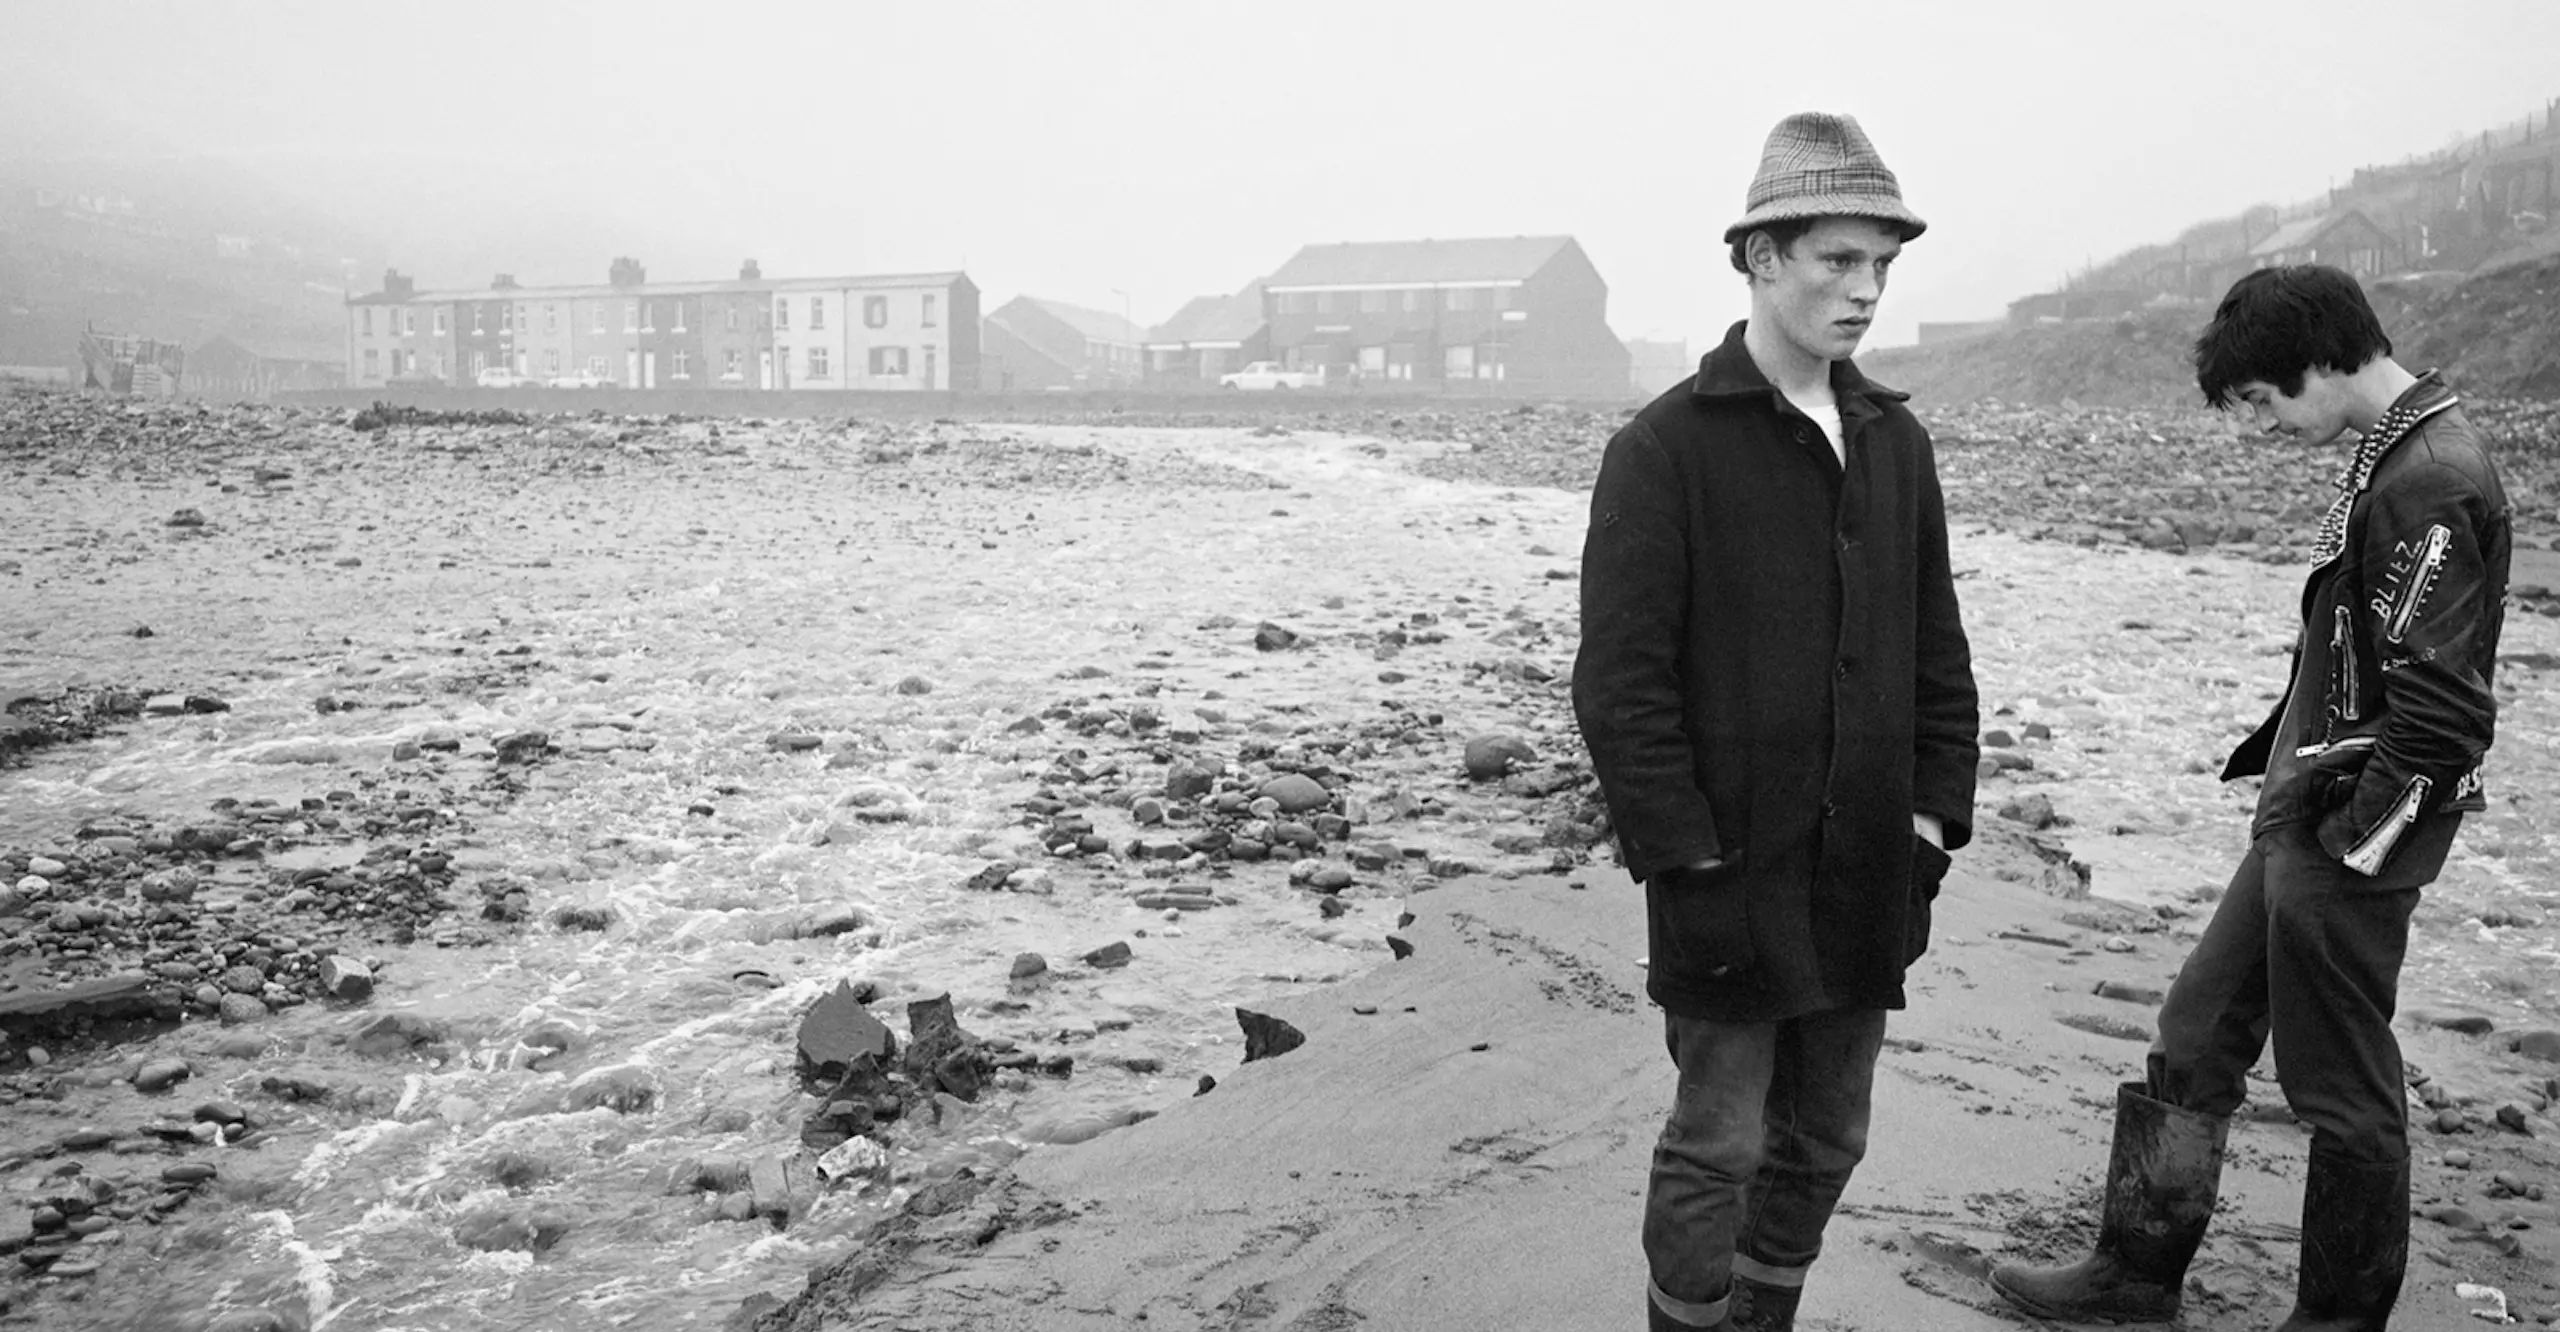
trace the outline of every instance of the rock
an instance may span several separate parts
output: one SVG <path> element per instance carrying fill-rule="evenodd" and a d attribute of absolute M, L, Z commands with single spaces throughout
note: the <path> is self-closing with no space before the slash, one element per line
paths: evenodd
<path fill-rule="evenodd" d="M 1325 808 L 1330 805 L 1331 795 L 1322 784 L 1300 773 L 1287 773 L 1273 778 L 1261 786 L 1258 795 L 1274 801 L 1283 813 L 1300 813 Z"/>
<path fill-rule="evenodd" d="M 2485 1015 L 2471 1014 L 2446 1014 L 2431 1018 L 2430 1024 L 2440 1029 L 2473 1036 L 2487 1035 L 2495 1030 L 2494 1021 Z"/>
<path fill-rule="evenodd" d="M 979 892 L 993 892 L 1002 888 L 1019 866 L 1010 861 L 997 861 L 973 874 L 962 886 L 965 890 Z"/>
<path fill-rule="evenodd" d="M 1223 770 L 1223 764 L 1216 760 L 1179 759 L 1168 766 L 1163 794 L 1169 799 L 1194 800 L 1209 794 Z"/>
<path fill-rule="evenodd" d="M 1130 805 L 1130 819 L 1141 826 L 1152 826 L 1162 824 L 1166 818 L 1166 810 L 1162 801 L 1151 797 L 1141 797 Z"/>
<path fill-rule="evenodd" d="M 973 1102 L 993 1069 L 981 1043 L 958 1025 L 949 994 L 909 1003 L 910 1042 L 900 1061 L 909 1078 L 920 1087 L 939 1087 L 966 1102 Z"/>
<path fill-rule="evenodd" d="M 2560 1031 L 2541 1029 L 2522 1033 L 2515 1037 L 2511 1046 L 2513 1051 L 2534 1059 L 2547 1062 L 2560 1062 Z"/>
<path fill-rule="evenodd" d="M 218 1019 L 225 1025 L 238 1025 L 259 1020 L 268 1016 L 270 1011 L 264 1000 L 255 994 L 229 993 L 222 996 L 217 1006 Z"/>
<path fill-rule="evenodd" d="M 1498 733 L 1476 735 L 1465 742 L 1463 757 L 1465 771 L 1472 780 L 1482 781 L 1499 779 L 1509 774 L 1514 765 L 1534 762 L 1537 756 L 1534 750 L 1525 740 L 1513 735 Z"/>
<path fill-rule="evenodd" d="M 1348 870 L 1339 866 L 1326 866 L 1316 870 L 1308 879 L 1309 886 L 1321 892 L 1336 893 L 1352 885 L 1355 881 L 1353 874 Z"/>
<path fill-rule="evenodd" d="M 2510 1103 L 2499 1106 L 2495 1113 L 2496 1122 L 2510 1131 L 2532 1136 L 2526 1111 L 2520 1106 Z"/>
<path fill-rule="evenodd" d="M 1045 960 L 1038 952 L 1024 952 L 1015 957 L 1010 970 L 1010 979 L 1018 981 L 1032 979 L 1045 974 L 1048 968 Z"/>
<path fill-rule="evenodd" d="M 64 862 L 41 855 L 30 856 L 26 864 L 26 872 L 49 879 L 58 879 L 66 873 L 69 867 Z"/>
<path fill-rule="evenodd" d="M 192 1186 L 215 1178 L 219 1172 L 214 1165 L 202 1162 L 183 1162 L 165 1167 L 161 1172 L 161 1178 L 164 1183 Z"/>
<path fill-rule="evenodd" d="M 360 1002 L 370 999 L 376 981 L 369 968 L 356 959 L 340 954 L 332 954 L 322 960 L 317 973 L 317 982 L 320 992 L 328 998 L 345 1002 Z"/>
<path fill-rule="evenodd" d="M 1083 955 L 1081 959 L 1086 965 L 1099 969 L 1114 969 L 1129 965 L 1133 956 L 1131 947 L 1126 941 L 1116 941 Z"/>
<path fill-rule="evenodd" d="M 572 1228 L 566 1215 L 553 1207 L 510 1201 L 483 1205 L 457 1218 L 452 1229 L 456 1242 L 467 1248 L 493 1252 L 506 1251 L 544 1252 L 558 1242 Z"/>
<path fill-rule="evenodd" d="M 2049 797 L 2039 792 L 2005 801 L 1997 812 L 2002 817 L 2037 830 L 2049 829 L 2066 821 L 2056 814 Z"/>
<path fill-rule="evenodd" d="M 801 1023 L 798 1039 L 799 1074 L 810 1083 L 829 1084 L 842 1080 L 852 1060 L 867 1054 L 884 1063 L 896 1058 L 897 1046 L 893 1033 L 872 1016 L 849 982 L 840 980 L 836 987 L 813 1004 Z"/>
<path fill-rule="evenodd" d="M 409 1013 L 382 1013 L 367 1019 L 350 1038 L 349 1047 L 355 1054 L 372 1057 L 390 1057 L 404 1055 L 417 1047 L 444 1042 L 449 1038 L 449 1028 L 440 1021 Z"/>
<path fill-rule="evenodd" d="M 206 525 L 206 517 L 195 507 L 183 507 L 174 511 L 164 522 L 165 526 L 176 528 L 199 528 Z"/>
<path fill-rule="evenodd" d="M 645 1067 L 625 1064 L 590 1070 L 573 1081 L 564 1095 L 564 1104 L 574 1110 L 605 1108 L 625 1115 L 645 1113 L 655 1108 L 662 1095 L 654 1074 Z"/>
<path fill-rule="evenodd" d="M 232 1310 L 220 1314 L 204 1327 L 204 1332 L 291 1332 L 291 1325 L 280 1315 L 270 1310 L 262 1309 Z"/>
<path fill-rule="evenodd" d="M 934 688 L 931 682 L 918 675 L 909 675 L 899 680 L 893 688 L 897 694 L 909 696 L 918 696 L 931 693 Z"/>
<path fill-rule="evenodd" d="M 1299 640 L 1298 635 L 1288 629 L 1266 621 L 1257 625 L 1254 641 L 1257 650 L 1266 652 L 1286 650 L 1295 646 Z"/>
<path fill-rule="evenodd" d="M 767 737 L 768 746 L 778 751 L 789 753 L 805 752 L 820 747 L 823 743 L 823 736 L 804 732 L 776 732 Z"/>
<path fill-rule="evenodd" d="M 190 1076 L 192 1071 L 190 1065 L 182 1058 L 164 1057 L 143 1062 L 131 1081 L 137 1091 L 148 1093 L 164 1091 Z"/>
<path fill-rule="evenodd" d="M 1299 1047 L 1305 1040 L 1303 1032 L 1281 1019 L 1238 1007 L 1235 1011 L 1247 1045 L 1242 1062 L 1249 1063 L 1268 1058 L 1275 1058 Z"/>

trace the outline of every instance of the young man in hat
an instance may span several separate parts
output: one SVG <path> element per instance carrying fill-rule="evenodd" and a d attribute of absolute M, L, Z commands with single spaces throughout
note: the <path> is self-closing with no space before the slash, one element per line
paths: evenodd
<path fill-rule="evenodd" d="M 1996 1266 L 1991 1283 L 2016 1305 L 2040 1316 L 2075 1321 L 2169 1320 L 2180 1307 L 2184 1274 L 2211 1219 L 2229 1116 L 2246 1098 L 2245 1076 L 2273 1036 L 2279 1084 L 2293 1113 L 2311 1129 L 2295 1305 L 2280 1332 L 2365 1332 L 2386 1327 L 2405 1269 L 2410 1191 L 2403 1065 L 2390 1025 L 2412 908 L 2443 865 L 2464 813 L 2485 808 L 2479 768 L 2494 735 L 2493 674 L 2510 559 L 2510 508 L 2485 443 L 2438 376 L 2403 370 L 2354 278 L 2331 267 L 2259 269 L 2234 283 L 2195 347 L 2200 388 L 2216 407 L 2246 406 L 2263 430 L 2316 448 L 2354 433 L 2357 443 L 2314 544 L 2290 686 L 2265 723 L 2232 754 L 2222 777 L 2263 776 L 2248 851 L 2165 1000 L 2143 1080 L 2120 1086 L 2100 1231 L 2093 1255 L 2064 1267 Z"/>
<path fill-rule="evenodd" d="M 1650 950 L 1648 994 L 1663 1008 L 1677 1094 L 1654 1154 L 1643 1224 L 1651 1328 L 1787 1329 L 1833 1207 L 1865 1148 L 1873 1069 L 1908 966 L 1926 946 L 1931 905 L 1954 850 L 1970 838 L 1978 711 L 1929 438 L 1894 391 L 1869 381 L 1851 364 L 1902 245 L 1925 229 L 1859 125 L 1846 115 L 1798 114 L 1777 125 L 1726 244 L 1750 287 L 1751 310 L 1689 380 L 1648 405 L 1609 442 L 1595 487 L 1582 568 L 1582 641 L 1573 681 L 1576 710 L 1629 873 L 1646 885 Z"/>

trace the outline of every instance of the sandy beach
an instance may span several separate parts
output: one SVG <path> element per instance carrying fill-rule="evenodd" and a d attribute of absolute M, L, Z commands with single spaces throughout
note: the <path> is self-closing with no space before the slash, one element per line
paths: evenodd
<path fill-rule="evenodd" d="M 1610 858 L 1567 705 L 1582 494 L 1468 461 L 1464 442 L 1285 425 L 504 419 L 349 431 L 341 413 L 0 403 L 9 516 L 0 557 L 0 693 L 31 700 L 215 698 L 222 711 L 142 709 L 28 748 L 0 777 L 0 1001 L 176 962 L 224 997 L 223 963 L 271 954 L 227 1008 L 173 982 L 173 1023 L 113 1044 L 11 1032 L 0 1076 L 7 1247 L 47 1258 L 0 1282 L 0 1326 L 163 1328 L 1321 1329 L 1638 1326 L 1637 1198 L 1673 1076 L 1643 984 L 1641 894 Z M 1809 1286 L 1799 1326 L 1829 1332 L 2021 1327 L 1977 1277 L 1987 1256 L 2070 1253 L 2090 1234 L 2115 1082 L 2137 1071 L 2155 1007 L 2240 850 L 2251 796 L 2211 772 L 2280 688 L 2298 574 L 2267 547 L 2171 549 L 2012 520 L 2001 496 L 1965 492 L 1955 553 L 1993 767 L 1880 1070 L 1875 1135 Z M 2508 617 L 2490 798 L 2418 911 L 2402 990 L 2420 1206 L 2401 1327 L 2552 1321 L 2560 1000 L 2554 999 L 2560 625 L 2530 598 Z M 801 1015 L 843 979 L 903 1038 L 905 1003 L 940 994 L 1009 1060 L 977 1100 L 936 1100 L 888 1128 L 878 1175 L 829 1183 L 800 1135 L 817 1102 L 791 1073 Z M 2182 1325 L 2254 1328 L 2288 1302 L 2305 1143 L 2262 1066 Z M 69 1270 L 45 1200 L 91 1178 L 119 1186 Z M 397 922 L 331 899 L 331 875 L 437 899 Z M 1305 1043 L 1244 1066 L 1237 1008 L 1287 1021 Z M 1506 774 L 1470 776 L 1466 743 L 1496 735 L 1526 747 Z M 185 923 L 142 887 L 180 867 L 201 879 Z M 698 1181 L 770 1160 L 790 1198 Z M 362 998 L 313 989 L 339 955 L 379 978 Z M 157 1210 L 139 1203 L 190 1162 L 215 1174 Z M 1253 806 L 1292 775 L 1317 788 L 1303 812 Z M 146 1065 L 173 1058 L 184 1081 L 144 1090 Z M 234 837 L 211 846 L 174 834 L 218 819 Z"/>

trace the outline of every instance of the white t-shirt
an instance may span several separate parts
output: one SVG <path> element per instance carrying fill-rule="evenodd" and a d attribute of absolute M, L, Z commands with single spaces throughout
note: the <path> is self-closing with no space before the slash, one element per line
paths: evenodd
<path fill-rule="evenodd" d="M 1795 404 L 1822 429 L 1836 457 L 1845 470 L 1846 463 L 1842 421 L 1836 401 L 1822 407 L 1808 407 L 1800 403 Z"/>

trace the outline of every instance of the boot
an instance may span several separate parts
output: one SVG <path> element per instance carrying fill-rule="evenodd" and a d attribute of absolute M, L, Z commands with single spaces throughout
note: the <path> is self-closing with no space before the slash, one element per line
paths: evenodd
<path fill-rule="evenodd" d="M 1772 1285 L 1737 1275 L 1734 1281 L 1730 1321 L 1733 1332 L 1792 1332 L 1795 1315 L 1802 1292 L 1800 1287 Z"/>
<path fill-rule="evenodd" d="M 1990 1284 L 2014 1305 L 2039 1317 L 2069 1322 L 2168 1321 L 2180 1308 L 2184 1274 L 2201 1242 L 2216 1200 L 2229 1120 L 2190 1111 L 2150 1098 L 2144 1082 L 2120 1085 L 2099 1236 L 2093 1254 L 2069 1265 L 2036 1267 L 2002 1262 L 1991 1269 Z"/>
<path fill-rule="evenodd" d="M 2409 1168 L 2406 1160 L 2384 1163 L 2350 1160 L 2315 1145 L 2311 1153 L 2302 1214 L 2302 1244 L 2295 1308 L 2277 1332 L 2383 1332 L 2402 1285 L 2409 1235 Z"/>
<path fill-rule="evenodd" d="M 1736 1326 L 1731 1312 L 1738 1307 L 1738 1294 L 1727 1298 L 1727 1313 L 1710 1324 L 1692 1324 L 1673 1318 L 1648 1293 L 1646 1302 L 1648 1332 L 1733 1332 Z"/>

